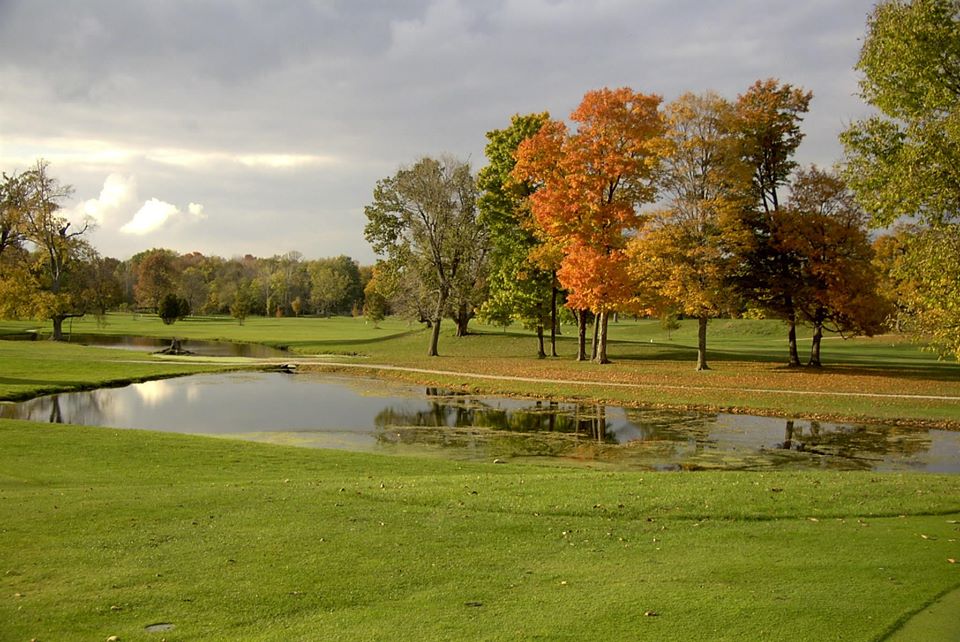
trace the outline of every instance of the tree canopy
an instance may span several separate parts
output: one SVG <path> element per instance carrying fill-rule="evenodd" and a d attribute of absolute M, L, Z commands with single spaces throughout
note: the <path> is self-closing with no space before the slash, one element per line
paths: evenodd
<path fill-rule="evenodd" d="M 931 224 L 955 221 L 960 213 L 960 3 L 956 0 L 886 0 L 875 7 L 867 22 L 867 33 L 856 68 L 863 74 L 860 84 L 863 98 L 879 110 L 879 114 L 851 125 L 840 137 L 846 148 L 845 177 L 862 205 L 873 217 L 877 225 L 888 225 L 903 216 L 916 217 Z"/>
<path fill-rule="evenodd" d="M 374 201 L 364 209 L 368 222 L 365 228 L 365 237 L 376 253 L 387 256 L 388 261 L 399 262 L 424 282 L 427 289 L 435 294 L 431 321 L 433 328 L 428 355 L 437 356 L 440 326 L 452 295 L 469 296 L 466 290 L 477 286 L 488 248 L 486 231 L 476 220 L 476 186 L 468 163 L 451 158 L 437 159 L 424 157 L 410 167 L 401 169 L 393 176 L 379 180 L 374 190 Z"/>

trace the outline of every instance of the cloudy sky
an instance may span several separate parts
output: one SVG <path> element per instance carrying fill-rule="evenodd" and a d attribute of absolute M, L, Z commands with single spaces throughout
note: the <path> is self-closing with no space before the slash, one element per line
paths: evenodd
<path fill-rule="evenodd" d="M 733 99 L 757 79 L 774 77 L 815 92 L 798 160 L 829 166 L 841 156 L 836 134 L 868 111 L 857 96 L 856 60 L 872 0 L 373 0 L 0 0 L 0 170 L 21 172 L 41 157 L 49 161 L 51 174 L 76 189 L 68 209 L 98 221 L 91 239 L 102 254 L 123 259 L 152 246 L 230 256 L 251 253 L 263 257 L 298 249 L 308 258 L 347 254 L 367 264 L 375 258 L 361 235 L 374 182 L 425 155 L 448 153 L 470 160 L 476 170 L 484 164 L 485 131 L 506 126 L 512 114 L 546 110 L 564 119 L 590 88 L 627 86 L 671 100 L 683 92 L 713 90 Z"/>

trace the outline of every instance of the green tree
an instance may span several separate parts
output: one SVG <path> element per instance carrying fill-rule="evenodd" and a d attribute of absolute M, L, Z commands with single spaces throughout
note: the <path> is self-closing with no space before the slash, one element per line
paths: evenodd
<path fill-rule="evenodd" d="M 880 113 L 851 125 L 840 137 L 845 147 L 845 178 L 876 226 L 888 225 L 903 217 L 910 217 L 918 226 L 906 234 L 890 276 L 901 286 L 900 319 L 945 354 L 960 355 L 960 320 L 955 310 L 960 309 L 960 261 L 957 256 L 960 245 L 960 129 L 960 4 L 955 0 L 880 1 L 867 20 L 867 32 L 856 69 L 862 73 L 861 96 Z"/>
<path fill-rule="evenodd" d="M 310 300 L 316 312 L 321 315 L 348 314 L 356 302 L 362 301 L 363 293 L 360 283 L 359 265 L 349 257 L 341 255 L 337 257 L 321 259 L 310 262 L 307 268 L 310 286 Z"/>
<path fill-rule="evenodd" d="M 863 98 L 879 110 L 879 114 L 852 124 L 840 137 L 846 148 L 844 176 L 863 207 L 879 225 L 888 225 L 901 216 L 917 217 L 926 222 L 935 224 L 955 220 L 960 212 L 960 96 L 960 4 L 955 0 L 885 0 L 876 6 L 867 21 L 867 33 L 856 68 L 863 74 L 860 84 Z"/>
<path fill-rule="evenodd" d="M 254 308 L 255 296 L 253 292 L 254 285 L 250 280 L 237 285 L 234 295 L 233 301 L 229 308 L 231 316 L 237 320 L 239 325 L 243 325 L 246 319 Z"/>
<path fill-rule="evenodd" d="M 945 224 L 940 226 L 924 227 L 918 226 L 899 228 L 896 238 L 897 252 L 891 259 L 888 268 L 889 279 L 894 285 L 898 294 L 903 327 L 917 334 L 918 338 L 926 341 L 942 355 L 960 359 L 960 277 L 960 224 Z"/>
<path fill-rule="evenodd" d="M 537 332 L 539 357 L 545 358 L 544 327 L 551 327 L 551 354 L 556 357 L 556 282 L 555 269 L 544 269 L 537 250 L 544 244 L 531 213 L 528 199 L 537 186 L 528 181 L 518 181 L 512 175 L 516 162 L 516 151 L 520 144 L 536 134 L 549 119 L 549 113 L 512 116 L 509 128 L 487 132 L 488 143 L 485 150 L 488 163 L 478 174 L 478 187 L 481 191 L 478 206 L 482 223 L 489 228 L 492 247 L 491 257 L 490 294 L 481 311 L 482 316 L 491 320 L 514 320 Z"/>
<path fill-rule="evenodd" d="M 173 293 L 167 293 L 160 301 L 158 308 L 158 315 L 166 325 L 170 325 L 179 320 L 181 320 L 190 314 L 190 305 L 188 300 Z"/>
<path fill-rule="evenodd" d="M 478 253 L 485 252 L 487 243 L 483 229 L 476 221 L 476 186 L 468 163 L 449 158 L 441 159 L 423 158 L 411 167 L 401 169 L 393 176 L 378 181 L 374 191 L 374 201 L 364 209 L 368 222 L 365 228 L 365 237 L 377 254 L 384 255 L 390 260 L 403 262 L 435 295 L 431 316 L 432 328 L 428 356 L 437 356 L 441 320 L 448 311 L 448 304 L 454 288 L 472 287 L 475 283 L 464 282 L 463 275 L 476 260 Z"/>

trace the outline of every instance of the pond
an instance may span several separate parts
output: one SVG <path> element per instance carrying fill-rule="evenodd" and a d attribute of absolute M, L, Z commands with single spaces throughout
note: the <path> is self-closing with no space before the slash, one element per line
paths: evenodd
<path fill-rule="evenodd" d="M 276 348 L 254 343 L 239 343 L 186 339 L 180 339 L 182 348 L 200 356 L 223 357 L 278 358 L 290 358 L 290 353 Z M 76 344 L 144 352 L 157 352 L 170 346 L 172 338 L 162 338 L 122 335 L 78 334 L 66 335 L 66 342 Z M 37 340 L 38 336 L 35 332 L 2 336 L 3 340 Z"/>
<path fill-rule="evenodd" d="M 712 413 L 635 409 L 579 403 L 564 403 L 460 394 L 374 379 L 260 372 L 201 375 L 141 383 L 122 387 L 47 396 L 23 402 L 0 404 L 0 417 L 225 436 L 301 446 L 424 455 L 473 460 L 535 460 L 539 459 L 621 469 L 810 469 L 960 472 L 960 432 L 868 424 L 845 424 Z"/>

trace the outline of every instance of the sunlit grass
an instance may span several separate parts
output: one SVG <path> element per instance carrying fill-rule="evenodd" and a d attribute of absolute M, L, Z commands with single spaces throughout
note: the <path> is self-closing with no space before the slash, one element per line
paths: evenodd
<path fill-rule="evenodd" d="M 169 622 L 176 628 L 156 638 L 220 640 L 402 639 L 875 640 L 956 583 L 956 521 L 960 516 L 960 478 L 953 476 L 800 473 L 642 474 L 516 465 L 472 464 L 301 449 L 157 433 L 0 421 L 0 524 L 4 524 L 0 560 L 0 640 L 147 639 L 146 625 Z"/>

